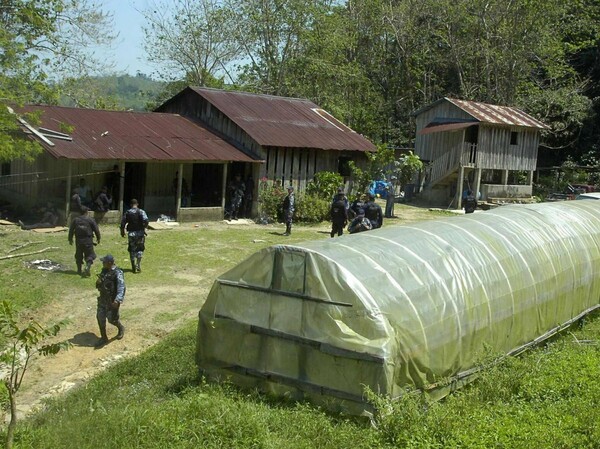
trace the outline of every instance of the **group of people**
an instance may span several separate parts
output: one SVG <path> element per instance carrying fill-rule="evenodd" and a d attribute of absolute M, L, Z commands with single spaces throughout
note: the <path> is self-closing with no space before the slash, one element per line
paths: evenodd
<path fill-rule="evenodd" d="M 96 287 L 99 292 L 97 307 L 97 319 L 101 336 L 96 346 L 102 346 L 109 342 L 106 330 L 106 321 L 118 328 L 116 339 L 123 339 L 125 329 L 120 321 L 119 310 L 125 295 L 125 285 L 123 271 L 115 265 L 114 258 L 110 253 L 100 259 L 103 263 L 103 267 L 96 281 Z M 82 205 L 79 210 L 79 215 L 73 219 L 69 227 L 68 240 L 71 245 L 75 244 L 75 260 L 77 268 L 77 273 L 84 277 L 90 277 L 92 264 L 96 258 L 94 246 L 100 243 L 101 239 L 100 230 L 95 220 L 88 215 L 89 208 Z M 137 200 L 132 198 L 129 209 L 123 215 L 120 225 L 120 231 L 121 237 L 128 236 L 128 249 L 132 273 L 141 273 L 141 263 L 145 247 L 146 228 L 150 222 L 145 211 L 140 208 Z"/>
<path fill-rule="evenodd" d="M 241 174 L 236 174 L 232 180 L 228 183 L 228 196 L 229 206 L 226 214 L 229 220 L 238 220 L 239 216 L 250 217 L 251 213 L 254 189 L 255 185 L 252 175 L 247 176 L 246 181 L 242 180 Z"/>
<path fill-rule="evenodd" d="M 383 215 L 381 207 L 375 201 L 375 196 L 370 193 L 362 195 L 350 204 L 346 196 L 342 187 L 340 187 L 333 199 L 330 209 L 330 214 L 332 222 L 332 229 L 329 235 L 333 238 L 336 235 L 341 236 L 346 226 L 349 233 L 355 233 L 380 228 L 383 224 Z"/>

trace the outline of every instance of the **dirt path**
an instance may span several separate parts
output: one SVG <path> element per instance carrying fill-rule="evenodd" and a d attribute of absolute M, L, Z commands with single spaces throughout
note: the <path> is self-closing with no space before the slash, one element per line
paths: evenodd
<path fill-rule="evenodd" d="M 42 323 L 54 322 L 57 316 L 66 318 L 70 322 L 60 330 L 60 340 L 69 339 L 73 347 L 52 357 L 40 357 L 32 360 L 17 401 L 20 416 L 24 416 L 40 407 L 44 399 L 58 395 L 82 384 L 99 372 L 120 360 L 137 354 L 158 342 L 165 335 L 189 321 L 195 319 L 215 277 L 209 273 L 194 275 L 183 271 L 176 274 L 172 284 L 159 287 L 128 289 L 125 303 L 121 311 L 122 320 L 127 329 L 124 340 L 112 339 L 109 344 L 100 349 L 93 348 L 97 340 L 96 303 L 93 290 L 64 297 L 62 301 L 41 308 L 36 314 L 36 319 Z M 406 208 L 400 211 L 398 223 L 423 220 L 427 215 L 426 209 Z M 316 231 L 327 233 L 331 227 L 328 223 L 323 223 Z M 108 323 L 109 338 L 116 336 L 116 329 Z M 128 276 L 138 276 L 126 272 L 126 283 Z M 227 226 L 215 223 L 208 226 Z M 178 283 L 177 278 L 185 282 Z"/>
<path fill-rule="evenodd" d="M 110 344 L 98 349 L 93 347 L 98 338 L 95 314 L 95 301 L 91 295 L 66 297 L 64 301 L 41 309 L 39 315 L 39 322 L 48 322 L 57 316 L 67 317 L 69 323 L 61 329 L 60 337 L 69 339 L 73 347 L 52 357 L 39 357 L 34 359 L 26 376 L 18 400 L 19 415 L 23 416 L 37 409 L 45 399 L 67 391 L 83 383 L 102 370 L 119 360 L 135 355 L 159 341 L 163 336 L 190 320 L 195 318 L 208 289 L 197 286 L 177 286 L 174 282 L 174 286 L 153 287 L 150 295 L 148 289 L 137 288 L 127 292 L 126 302 L 121 313 L 126 329 L 126 334 L 124 340 L 115 340 L 116 328 L 107 323 Z M 164 297 L 177 298 L 177 308 L 174 310 L 172 301 L 165 301 Z"/>

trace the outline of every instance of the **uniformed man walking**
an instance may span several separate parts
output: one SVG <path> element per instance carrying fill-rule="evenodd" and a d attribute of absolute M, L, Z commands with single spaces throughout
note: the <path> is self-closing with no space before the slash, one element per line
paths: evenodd
<path fill-rule="evenodd" d="M 295 211 L 295 200 L 294 189 L 291 185 L 287 187 L 288 195 L 284 199 L 282 207 L 283 211 L 284 220 L 286 225 L 286 230 L 284 234 L 286 236 L 291 235 L 291 231 L 294 211 Z"/>
<path fill-rule="evenodd" d="M 383 215 L 381 207 L 375 202 L 375 196 L 369 192 L 368 196 L 368 200 L 363 206 L 365 213 L 366 218 L 370 220 L 373 230 L 381 227 L 383 223 Z"/>
<path fill-rule="evenodd" d="M 131 205 L 130 209 L 126 211 L 122 218 L 120 228 L 121 236 L 125 238 L 126 230 L 128 237 L 128 250 L 130 257 L 132 273 L 141 273 L 141 261 L 145 247 L 145 241 L 146 231 L 149 221 L 146 212 L 140 208 L 136 199 L 132 199 L 130 203 Z"/>
<path fill-rule="evenodd" d="M 343 230 L 346 225 L 348 220 L 347 205 L 347 200 L 343 191 L 344 190 L 339 190 L 333 201 L 330 208 L 330 215 L 332 222 L 332 228 L 330 234 L 332 238 L 336 235 L 340 236 L 343 234 Z"/>
<path fill-rule="evenodd" d="M 101 336 L 95 347 L 101 347 L 109 342 L 106 329 L 106 321 L 117 327 L 118 332 L 115 338 L 121 340 L 124 336 L 125 328 L 120 321 L 119 310 L 122 303 L 123 303 L 126 290 L 123 271 L 116 266 L 112 255 L 108 254 L 100 259 L 103 263 L 103 267 L 96 282 L 96 287 L 99 291 L 99 295 L 97 299 L 97 320 Z"/>
<path fill-rule="evenodd" d="M 86 216 L 89 209 L 85 206 L 81 206 L 80 215 L 73 220 L 69 227 L 68 240 L 70 245 L 73 245 L 73 237 L 75 237 L 76 248 L 75 253 L 75 258 L 77 269 L 77 273 L 85 277 L 89 277 L 91 266 L 96 257 L 94 249 L 93 236 L 96 235 L 97 244 L 100 244 L 101 236 L 99 227 L 93 218 Z M 85 259 L 86 265 L 82 273 L 82 266 Z"/>

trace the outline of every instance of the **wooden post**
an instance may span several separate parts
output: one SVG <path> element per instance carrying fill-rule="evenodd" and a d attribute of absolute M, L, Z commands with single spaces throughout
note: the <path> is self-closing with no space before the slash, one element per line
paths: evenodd
<path fill-rule="evenodd" d="M 528 172 L 527 181 L 528 185 L 531 186 L 532 186 L 533 182 L 534 171 L 532 170 Z"/>
<path fill-rule="evenodd" d="M 122 214 L 124 210 L 124 195 L 125 173 L 125 162 L 123 161 L 119 161 L 119 171 L 120 175 L 119 184 L 119 213 Z"/>
<path fill-rule="evenodd" d="M 183 175 L 183 163 L 179 163 L 178 174 L 177 182 L 176 203 L 176 220 L 180 222 L 181 204 L 182 185 Z"/>
<path fill-rule="evenodd" d="M 225 210 L 227 188 L 227 184 L 228 164 L 224 162 L 223 166 L 223 170 L 222 189 L 222 204 L 223 214 Z"/>
<path fill-rule="evenodd" d="M 508 180 L 509 170 L 503 170 L 502 173 L 502 185 L 506 186 L 507 184 L 508 186 Z"/>
<path fill-rule="evenodd" d="M 66 198 L 65 217 L 67 226 L 70 226 L 69 218 L 70 210 L 70 203 L 72 184 L 72 162 L 70 159 L 68 162 L 68 173 L 66 181 Z"/>
<path fill-rule="evenodd" d="M 464 180 L 464 166 L 461 164 L 459 167 L 459 174 L 457 182 L 457 209 L 462 209 L 462 196 Z"/>
<path fill-rule="evenodd" d="M 481 181 L 482 169 L 478 168 L 476 171 L 474 187 L 474 191 L 473 193 L 476 199 L 479 201 L 479 197 Z"/>

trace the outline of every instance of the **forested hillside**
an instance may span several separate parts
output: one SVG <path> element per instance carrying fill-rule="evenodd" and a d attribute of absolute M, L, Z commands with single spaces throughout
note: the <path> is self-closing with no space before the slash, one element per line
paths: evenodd
<path fill-rule="evenodd" d="M 59 104 L 65 106 L 91 107 L 103 109 L 116 109 L 140 111 L 146 110 L 149 102 L 153 103 L 159 94 L 164 88 L 165 83 L 154 80 L 144 74 L 139 73 L 135 76 L 127 75 L 118 75 L 78 78 L 65 81 L 62 86 Z"/>

